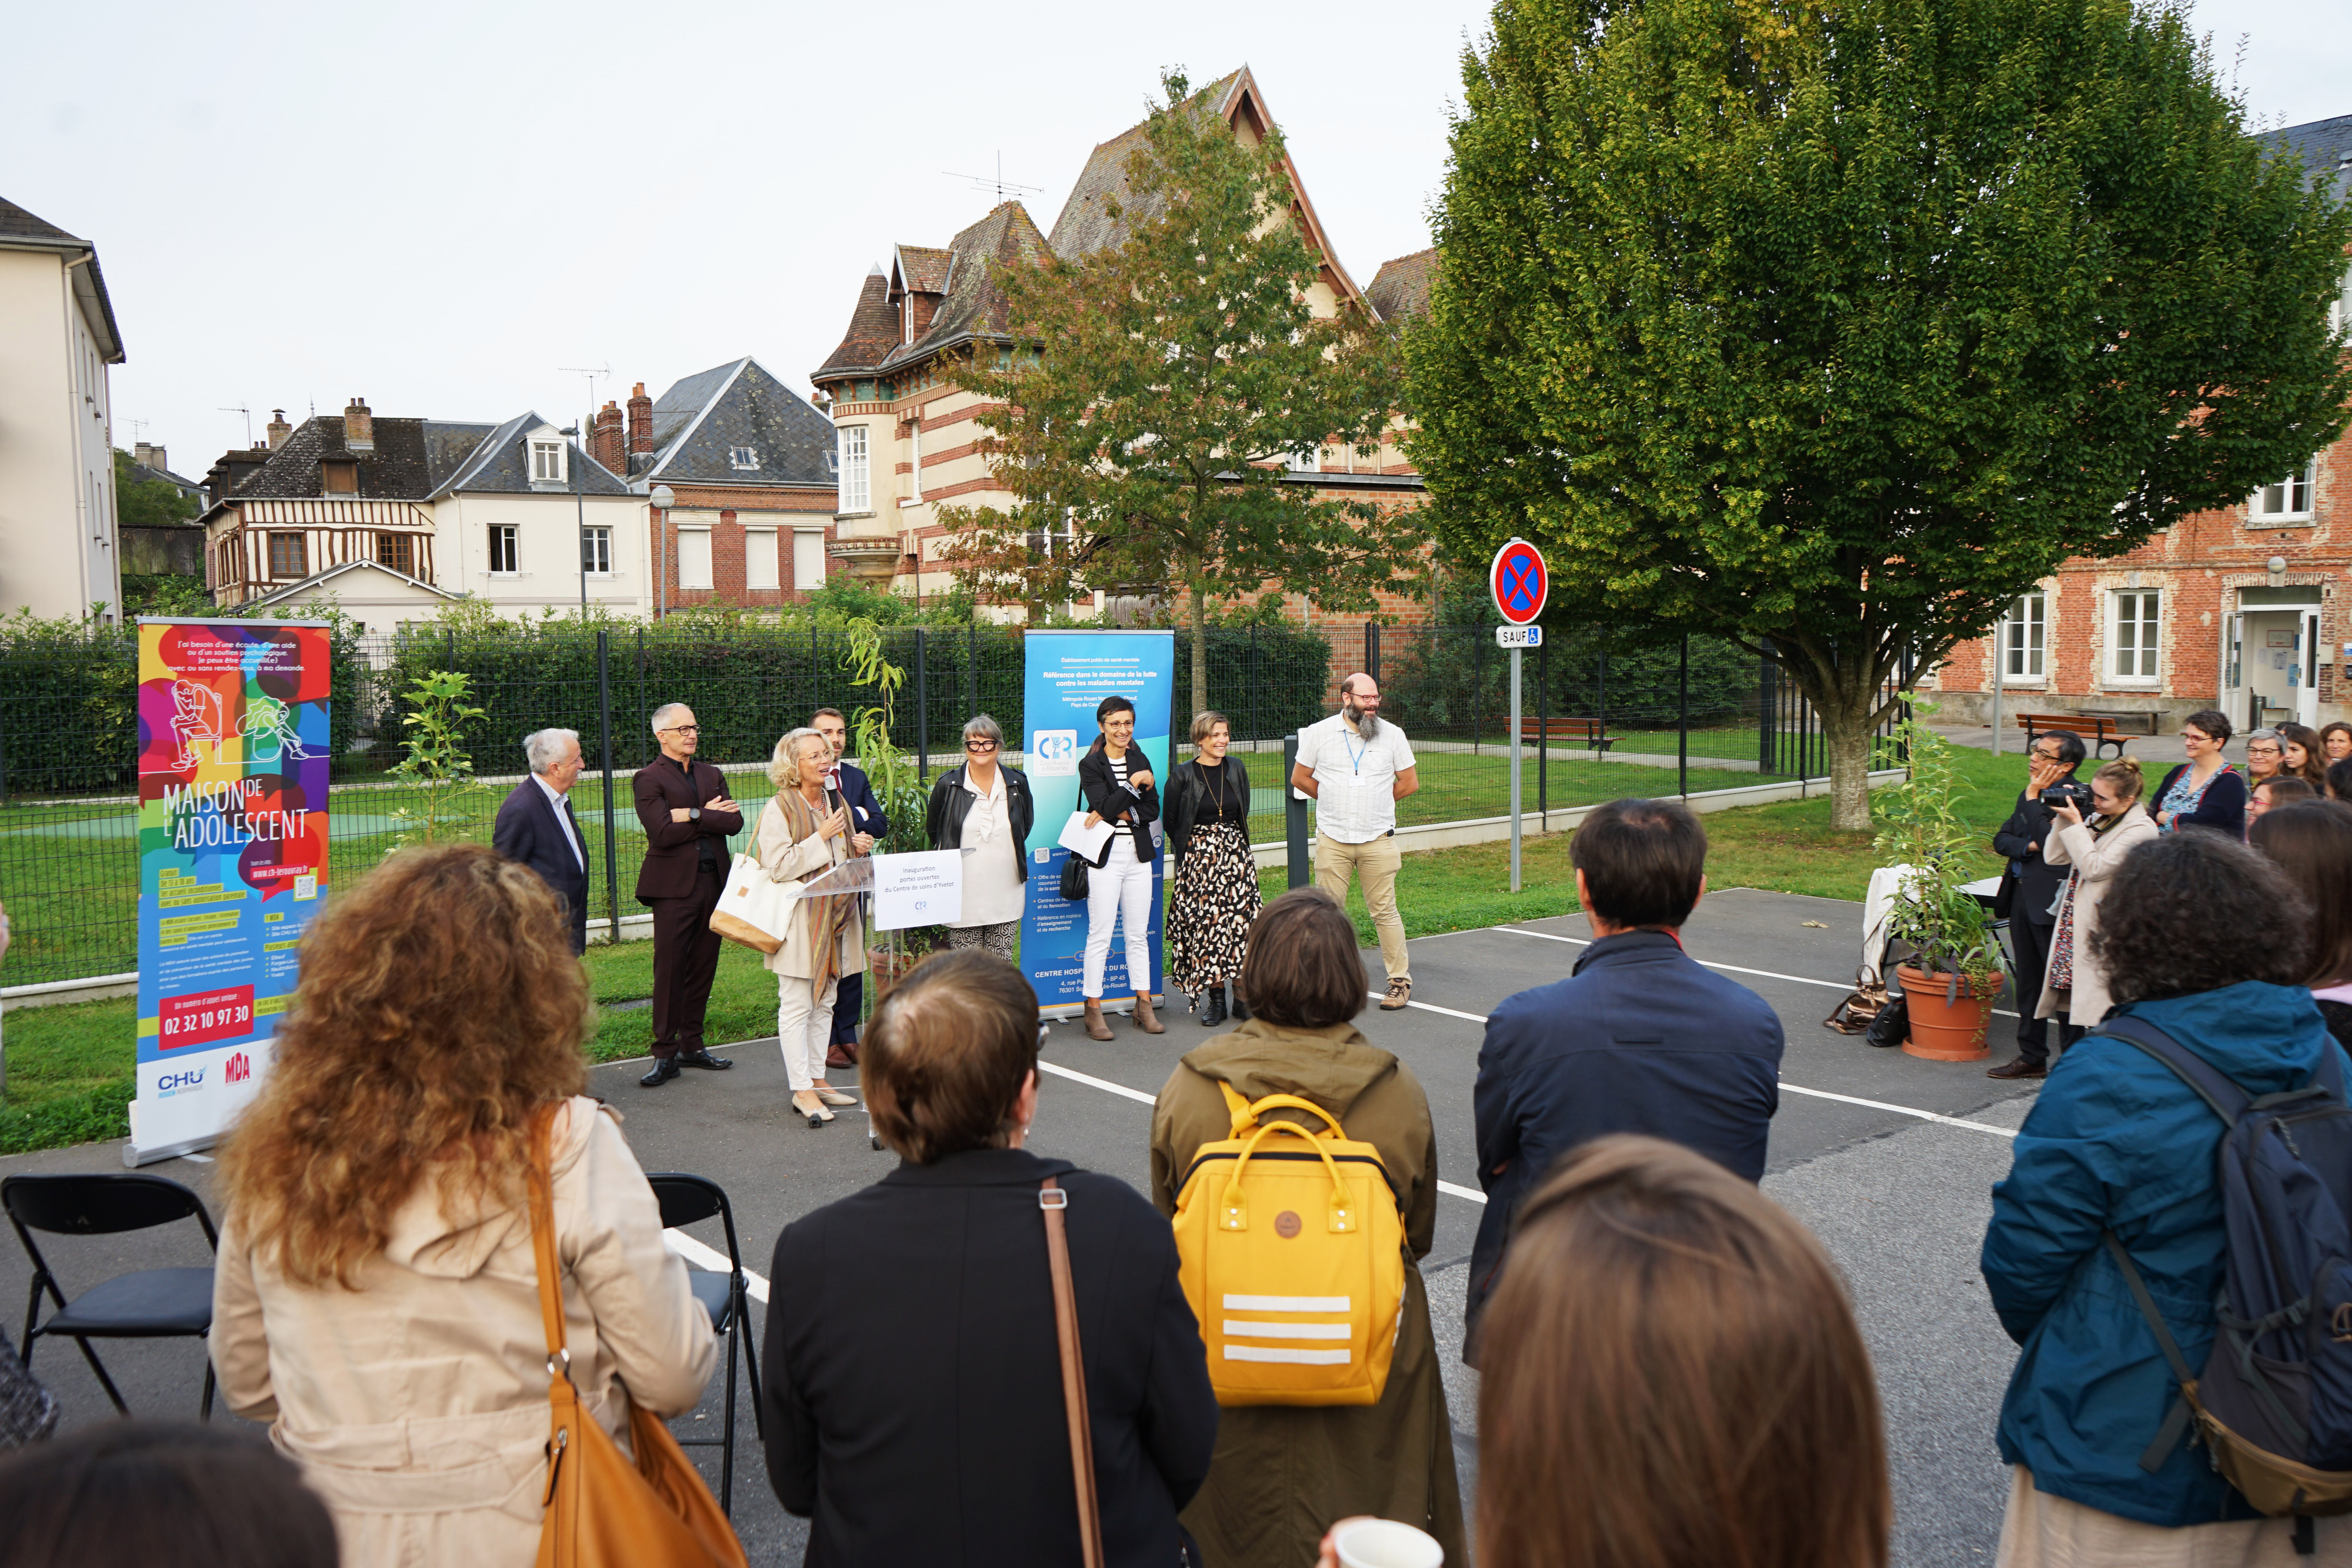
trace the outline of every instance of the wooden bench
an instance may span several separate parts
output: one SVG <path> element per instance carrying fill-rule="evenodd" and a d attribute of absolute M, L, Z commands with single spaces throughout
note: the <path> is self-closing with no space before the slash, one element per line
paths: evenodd
<path fill-rule="evenodd" d="M 1605 735 L 1603 721 L 1591 718 L 1553 716 L 1548 719 L 1521 718 L 1520 728 L 1522 742 L 1543 745 L 1563 742 L 1604 753 L 1615 744 L 1615 738 Z"/>
<path fill-rule="evenodd" d="M 2106 746 L 2113 745 L 2119 759 L 2133 734 L 2122 729 L 2113 718 L 2074 714 L 2018 714 L 2015 723 L 2025 731 L 2029 752 L 2041 733 L 2073 732 L 2092 745 L 2095 756 L 2102 756 Z"/>

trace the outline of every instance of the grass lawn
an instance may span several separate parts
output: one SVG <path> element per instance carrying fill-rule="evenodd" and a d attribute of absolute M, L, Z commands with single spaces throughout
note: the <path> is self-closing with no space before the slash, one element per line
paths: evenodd
<path fill-rule="evenodd" d="M 0 1154 L 125 1135 L 132 1081 L 135 1002 L 122 999 L 13 1011 L 5 1017 L 6 1091 L 0 1102 Z M 1709 814 L 1709 881 L 1716 888 L 1748 887 L 1849 900 L 1863 898 L 1870 872 L 1880 861 L 1868 834 L 1831 832 L 1826 797 Z M 1565 914 L 1574 904 L 1566 833 L 1525 841 L 1522 892 L 1508 892 L 1508 845 L 1500 842 L 1408 855 L 1401 900 L 1409 936 Z M 653 944 L 643 941 L 591 949 L 585 960 L 599 1006 L 589 1058 L 604 1062 L 645 1055 L 651 1038 L 651 1009 L 616 1005 L 650 996 Z M 723 952 L 709 1008 L 708 1038 L 713 1043 L 763 1037 L 774 1027 L 776 983 L 750 951 L 730 943 Z M 1971 791 L 1958 802 L 1962 815 L 1987 840 L 1976 875 L 1999 870 L 1988 843 L 2024 781 L 2022 759 L 1957 748 L 1957 768 Z M 1575 767 L 1583 799 L 1671 792 L 1672 772 L 1611 763 L 1553 764 L 1556 789 L 1563 768 Z M 1349 906 L 1365 945 L 1375 941 L 1360 893 L 1351 893 Z M 1261 872 L 1261 886 L 1269 900 L 1287 886 L 1286 870 Z"/>

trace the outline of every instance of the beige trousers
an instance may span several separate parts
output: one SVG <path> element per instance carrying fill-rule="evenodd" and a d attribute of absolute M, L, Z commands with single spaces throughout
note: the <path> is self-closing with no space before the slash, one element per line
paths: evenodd
<path fill-rule="evenodd" d="M 2029 1469 L 2015 1466 L 1996 1560 L 1996 1568 L 2341 1568 L 2352 1560 L 2352 1527 L 2341 1517 L 2317 1519 L 2315 1556 L 2299 1558 L 2293 1546 L 2293 1521 L 2284 1519 L 2221 1522 L 2179 1528 L 2149 1525 L 2036 1490 Z"/>
<path fill-rule="evenodd" d="M 1396 900 L 1396 882 L 1402 858 L 1396 838 L 1390 835 L 1361 844 L 1344 844 L 1318 832 L 1315 858 L 1315 885 L 1345 907 L 1351 873 L 1360 879 L 1365 900 L 1378 936 L 1387 979 L 1410 983 L 1408 949 Z"/>

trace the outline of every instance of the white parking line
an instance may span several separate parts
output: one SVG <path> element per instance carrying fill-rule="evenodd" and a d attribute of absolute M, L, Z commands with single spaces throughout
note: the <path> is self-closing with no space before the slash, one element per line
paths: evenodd
<path fill-rule="evenodd" d="M 2013 1139 L 2018 1135 L 2017 1131 L 1894 1104 L 1824 1091 L 1790 1084 L 1782 1079 L 1780 1086 L 1784 1090 L 1811 1097 L 1886 1110 L 1998 1136 Z"/>
<path fill-rule="evenodd" d="M 1848 991 L 1854 987 L 1848 982 L 1828 981 L 1754 969 L 1694 958 L 1704 966 L 1725 972 Z M 1577 945 L 1591 945 L 1591 941 L 1507 926 L 1487 928 L 1501 932 Z M 2017 1018 L 2020 1015 L 2007 1010 L 1994 1009 L 1995 1016 Z"/>
<path fill-rule="evenodd" d="M 730 1271 L 731 1264 L 727 1255 L 678 1230 L 671 1229 L 664 1231 L 664 1241 L 668 1249 L 698 1268 L 723 1274 Z M 747 1268 L 744 1271 L 747 1283 L 747 1290 L 751 1299 L 764 1304 L 770 1300 L 769 1280 Z"/>

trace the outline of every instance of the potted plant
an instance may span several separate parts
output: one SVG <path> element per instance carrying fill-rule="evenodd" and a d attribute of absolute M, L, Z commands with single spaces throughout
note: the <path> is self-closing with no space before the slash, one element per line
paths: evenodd
<path fill-rule="evenodd" d="M 852 723 L 852 742 L 856 759 L 900 842 L 919 841 L 928 814 L 929 792 L 913 759 L 894 744 L 891 735 L 896 697 L 906 673 L 885 658 L 881 627 L 870 618 L 856 617 L 845 625 L 854 684 L 873 689 L 876 703 L 857 710 Z M 867 998 L 869 1007 L 929 951 L 945 944 L 945 928 L 933 926 L 898 931 L 869 933 L 868 970 L 872 979 Z"/>
<path fill-rule="evenodd" d="M 1935 706 L 1913 702 L 1913 712 L 1895 726 L 1895 740 L 1907 750 L 1910 777 L 1885 796 L 1886 827 L 1875 839 L 1875 848 L 1908 870 L 1890 918 L 1890 935 L 1912 948 L 1911 956 L 1896 967 L 1910 1024 L 1905 1052 L 1933 1061 L 1974 1061 L 1988 1056 L 1987 1031 L 2008 964 L 1986 906 L 1967 887 L 1979 835 L 1958 816 L 1955 799 L 1964 786 L 1953 764 L 1950 743 L 1919 721 Z"/>

